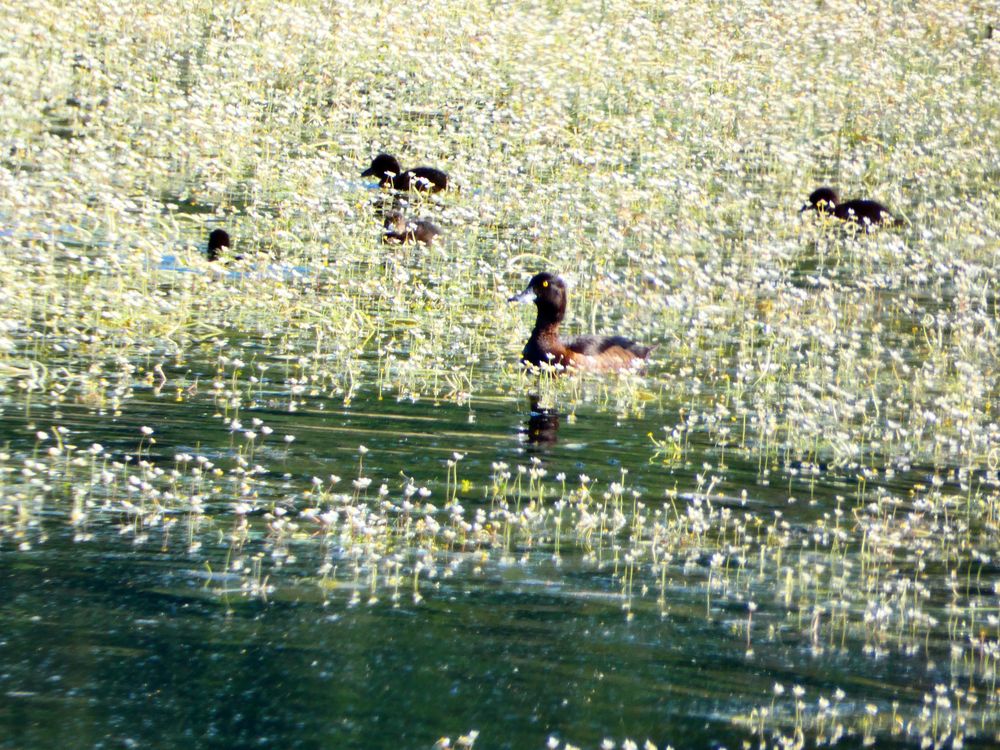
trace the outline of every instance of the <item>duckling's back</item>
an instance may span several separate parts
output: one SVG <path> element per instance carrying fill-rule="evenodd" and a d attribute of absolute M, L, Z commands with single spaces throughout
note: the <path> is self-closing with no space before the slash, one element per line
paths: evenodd
<path fill-rule="evenodd" d="M 893 223 L 895 220 L 887 207 L 875 200 L 863 199 L 855 199 L 835 206 L 834 215 L 838 218 L 863 224 Z"/>
<path fill-rule="evenodd" d="M 448 175 L 442 170 L 430 167 L 417 167 L 403 172 L 392 179 L 393 188 L 406 192 L 412 188 L 419 191 L 436 192 L 446 190 L 448 186 Z"/>

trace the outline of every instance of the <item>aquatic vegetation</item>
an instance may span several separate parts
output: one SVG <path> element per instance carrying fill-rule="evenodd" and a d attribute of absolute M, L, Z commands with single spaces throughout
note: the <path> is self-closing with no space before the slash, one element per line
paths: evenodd
<path fill-rule="evenodd" d="M 1000 54 L 989 5 L 930 2 L 915 6 L 590 2 L 493 7 L 484 3 L 315 5 L 138 3 L 119 8 L 87 0 L 58 5 L 41 0 L 7 11 L 0 118 L 0 556 L 27 560 L 65 539 L 77 548 L 161 555 L 198 574 L 200 595 L 224 612 L 298 600 L 347 619 L 388 612 L 429 619 L 437 606 L 489 592 L 544 586 L 572 624 L 577 601 L 602 601 L 622 624 L 662 641 L 704 631 L 740 680 L 733 697 L 703 692 L 686 710 L 719 717 L 747 747 L 832 744 L 988 745 L 1000 731 L 996 682 L 1000 634 L 996 574 L 1000 520 L 998 313 Z M 504 301 L 544 268 L 572 284 L 568 335 L 621 332 L 657 347 L 643 372 L 541 378 L 518 367 L 526 321 Z M 608 726 L 533 725 L 517 746 L 643 747 L 637 741 L 604 739 L 619 727 L 651 746 L 688 746 L 686 737 L 644 735 L 664 718 L 647 705 Z M 874 232 L 798 212 L 803 194 L 824 183 L 883 198 L 906 222 Z M 440 194 L 385 195 L 358 175 L 360 165 L 390 149 L 410 162 L 447 165 L 454 184 Z M 446 229 L 433 243 L 383 244 L 384 219 L 392 211 L 432 217 Z M 446 728 L 441 746 L 472 747 L 488 719 Z M 204 237 L 224 226 L 237 250 L 209 263 Z M 604 619 L 564 638 L 553 628 L 543 638 L 601 645 Z M 643 696 L 674 673 L 637 681 Z M 643 645 L 619 635 L 617 657 Z"/>

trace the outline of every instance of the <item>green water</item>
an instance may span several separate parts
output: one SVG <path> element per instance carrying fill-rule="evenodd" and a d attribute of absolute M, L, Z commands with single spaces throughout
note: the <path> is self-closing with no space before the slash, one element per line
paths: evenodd
<path fill-rule="evenodd" d="M 676 567 L 667 590 L 666 615 L 648 597 L 635 597 L 627 620 L 614 560 L 565 549 L 556 562 L 550 538 L 476 571 L 467 562 L 424 586 L 422 603 L 388 597 L 351 604 L 351 595 L 367 586 L 344 577 L 324 589 L 316 585 L 321 545 L 304 537 L 291 544 L 281 565 L 270 564 L 274 548 L 261 533 L 250 538 L 241 554 L 265 559 L 271 590 L 265 600 L 240 594 L 240 575 L 223 573 L 233 547 L 216 528 L 203 530 L 198 551 L 186 551 L 182 532 L 151 528 L 140 543 L 110 519 L 92 524 L 90 541 L 73 543 L 62 513 L 50 507 L 30 534 L 48 538 L 26 550 L 4 544 L 0 614 L 0 743 L 3 747 L 264 746 L 371 748 L 428 747 L 441 736 L 479 729 L 478 747 L 540 747 L 550 735 L 596 747 L 604 737 L 640 737 L 687 747 L 734 746 L 748 733 L 731 722 L 777 683 L 801 685 L 812 697 L 839 688 L 882 706 L 919 707 L 926 687 L 946 679 L 947 646 L 928 644 L 941 667 L 890 653 L 876 660 L 862 656 L 854 639 L 818 650 L 786 618 L 780 601 L 760 600 L 752 656 L 732 625 L 747 616 L 739 597 L 705 598 L 706 556 Z M 259 504 L 282 503 L 282 485 L 307 482 L 312 473 L 357 475 L 358 444 L 366 445 L 365 474 L 392 479 L 402 472 L 424 479 L 434 498 L 445 492 L 445 461 L 455 450 L 464 453 L 459 478 L 469 480 L 460 502 L 475 507 L 495 461 L 517 466 L 536 458 L 549 473 L 587 474 L 604 485 L 622 477 L 652 503 L 668 488 L 692 492 L 703 460 L 718 461 L 718 449 L 693 441 L 690 458 L 670 468 L 653 459 L 647 434 L 672 417 L 658 412 L 625 421 L 594 409 L 579 409 L 574 418 L 532 415 L 527 395 L 459 405 L 360 398 L 347 410 L 317 398 L 294 414 L 261 408 L 244 411 L 281 431 L 294 424 L 297 441 L 259 452 L 275 470 L 266 477 L 273 493 Z M 219 463 L 226 462 L 228 431 L 199 398 L 182 404 L 140 388 L 125 419 L 97 419 L 82 409 L 60 408 L 59 420 L 79 438 L 98 439 L 113 453 L 134 451 L 140 424 L 157 424 L 157 442 L 146 459 L 170 465 L 174 452 L 216 445 Z M 813 501 L 785 507 L 790 475 L 762 477 L 756 464 L 733 454 L 719 491 L 732 499 L 748 488 L 747 506 L 760 513 L 780 507 L 791 524 L 804 523 L 852 487 L 849 478 L 829 469 L 812 488 Z M 44 429 L 51 410 L 37 409 L 29 436 L 16 409 L 6 412 L 4 426 L 11 447 L 29 451 L 35 429 Z M 227 509 L 219 508 L 219 526 L 225 529 Z"/>

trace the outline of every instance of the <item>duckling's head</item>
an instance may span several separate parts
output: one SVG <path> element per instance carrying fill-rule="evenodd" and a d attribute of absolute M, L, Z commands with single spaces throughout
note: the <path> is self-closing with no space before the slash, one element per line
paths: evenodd
<path fill-rule="evenodd" d="M 510 298 L 509 302 L 534 302 L 538 310 L 539 321 L 554 322 L 560 322 L 565 314 L 567 298 L 567 287 L 562 279 L 548 272 L 544 272 L 534 275 L 523 292 Z"/>
<path fill-rule="evenodd" d="M 839 200 L 837 191 L 830 187 L 821 187 L 810 194 L 806 204 L 800 209 L 800 213 L 809 210 L 832 212 Z"/>
<path fill-rule="evenodd" d="M 382 184 L 387 182 L 391 184 L 392 177 L 401 174 L 402 170 L 399 162 L 394 156 L 384 153 L 380 153 L 372 160 L 371 164 L 366 170 L 361 173 L 361 176 L 377 176 Z"/>
<path fill-rule="evenodd" d="M 217 260 L 223 247 L 230 248 L 230 238 L 227 232 L 222 229 L 215 229 L 209 234 L 207 255 L 208 261 L 213 261 Z"/>
<path fill-rule="evenodd" d="M 384 227 L 386 231 L 402 234 L 406 232 L 407 226 L 407 221 L 405 216 L 401 211 L 393 210 L 386 213 L 384 217 Z"/>

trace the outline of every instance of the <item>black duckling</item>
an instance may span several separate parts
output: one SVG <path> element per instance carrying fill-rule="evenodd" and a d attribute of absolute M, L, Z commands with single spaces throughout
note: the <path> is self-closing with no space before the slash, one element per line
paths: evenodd
<path fill-rule="evenodd" d="M 438 192 L 448 188 L 448 174 L 438 169 L 430 167 L 418 167 L 404 171 L 395 157 L 385 153 L 380 153 L 372 161 L 370 166 L 360 176 L 377 176 L 381 187 L 404 191 L 414 190 L 428 192 Z"/>
<path fill-rule="evenodd" d="M 214 261 L 218 259 L 221 253 L 222 247 L 230 248 L 230 238 L 227 232 L 222 229 L 215 229 L 210 233 L 208 241 L 207 260 Z"/>
<path fill-rule="evenodd" d="M 864 199 L 855 199 L 840 204 L 837 191 L 829 187 L 821 187 L 811 193 L 806 204 L 800 209 L 800 213 L 809 210 L 830 214 L 839 219 L 856 223 L 864 227 L 882 224 L 890 224 L 901 225 L 901 221 L 895 218 L 885 206 L 877 201 Z"/>
<path fill-rule="evenodd" d="M 559 336 L 559 327 L 565 316 L 567 301 L 566 286 L 562 279 L 544 271 L 536 275 L 530 280 L 525 291 L 510 298 L 509 301 L 534 302 L 537 308 L 537 319 L 531 335 L 522 352 L 522 360 L 525 364 L 537 367 L 544 363 L 598 372 L 616 371 L 641 365 L 652 351 L 652 347 L 642 345 L 620 336 L 606 336 L 584 335 L 564 343 Z"/>
<path fill-rule="evenodd" d="M 382 238 L 383 243 L 399 243 L 416 242 L 428 245 L 432 244 L 436 238 L 442 234 L 441 229 L 432 222 L 424 220 L 408 220 L 400 211 L 391 211 L 385 215 L 384 223 L 385 231 Z"/>

